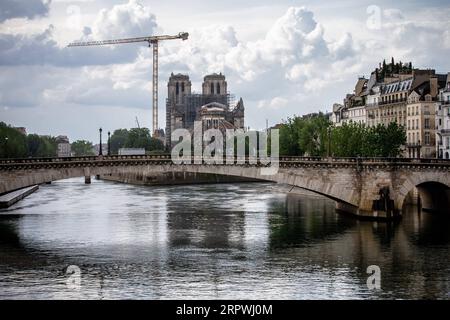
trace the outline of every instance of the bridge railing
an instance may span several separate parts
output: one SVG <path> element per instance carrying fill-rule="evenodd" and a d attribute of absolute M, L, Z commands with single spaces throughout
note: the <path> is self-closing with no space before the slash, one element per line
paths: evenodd
<path fill-rule="evenodd" d="M 25 158 L 16 158 L 0 159 L 0 164 L 4 164 L 33 163 L 50 163 L 71 162 L 88 161 L 111 160 L 125 160 L 134 159 L 138 160 L 153 159 L 170 159 L 170 154 L 161 154 L 157 155 L 122 155 L 100 156 L 87 156 L 65 157 L 55 157 Z"/>
<path fill-rule="evenodd" d="M 60 164 L 65 165 L 87 163 L 98 163 L 100 164 L 108 162 L 148 162 L 152 163 L 156 162 L 165 163 L 171 162 L 171 154 L 159 154 L 155 155 L 126 155 L 98 156 L 69 157 L 53 158 L 33 158 L 11 159 L 0 159 L 0 167 L 35 165 Z M 283 165 L 288 165 L 307 163 L 332 164 L 375 164 L 380 163 L 403 164 L 409 164 L 413 165 L 420 164 L 441 164 L 450 165 L 450 160 L 446 159 L 426 158 L 390 158 L 374 157 L 370 158 L 356 157 L 335 157 L 331 158 L 321 157 L 289 156 L 282 156 L 278 158 L 278 162 Z M 268 158 L 262 158 L 249 156 L 243 157 L 235 157 L 229 159 L 224 157 L 224 164 L 234 163 L 237 164 L 258 164 L 263 165 L 269 163 Z M 184 163 L 201 164 L 209 163 L 202 157 L 192 157 Z M 269 159 L 273 162 L 273 159 Z"/>

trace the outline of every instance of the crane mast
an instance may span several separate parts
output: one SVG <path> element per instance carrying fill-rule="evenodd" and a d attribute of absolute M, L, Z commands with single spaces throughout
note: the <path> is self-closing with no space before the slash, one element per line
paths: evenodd
<path fill-rule="evenodd" d="M 152 92 L 152 110 L 153 108 L 152 117 L 153 117 L 152 122 L 153 135 L 156 137 L 158 133 L 159 126 L 158 125 L 158 51 L 159 41 L 180 39 L 184 41 L 188 39 L 189 34 L 185 32 L 181 32 L 177 35 L 172 36 L 168 35 L 164 35 L 143 37 L 121 39 L 107 40 L 98 41 L 78 42 L 73 42 L 68 45 L 68 47 L 100 46 L 103 45 L 112 45 L 129 43 L 148 42 L 150 48 L 151 45 L 153 51 L 153 59 Z"/>
<path fill-rule="evenodd" d="M 156 131 L 159 129 L 158 122 L 158 40 L 154 40 L 156 41 L 151 42 L 153 49 L 153 65 L 152 92 L 153 98 L 152 96 L 153 112 L 152 119 L 153 121 L 152 126 L 154 134 L 154 137 L 157 137 L 159 133 Z"/>

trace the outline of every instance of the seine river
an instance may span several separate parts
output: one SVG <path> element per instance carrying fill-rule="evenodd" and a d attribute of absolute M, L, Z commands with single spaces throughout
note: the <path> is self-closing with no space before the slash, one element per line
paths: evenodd
<path fill-rule="evenodd" d="M 379 223 L 358 221 L 335 213 L 333 202 L 324 198 L 305 194 L 288 194 L 290 187 L 264 183 L 147 187 L 92 180 L 92 185 L 84 185 L 84 179 L 72 179 L 41 186 L 39 191 L 10 208 L 0 211 L 0 298 L 7 299 L 304 299 L 450 299 L 450 218 L 417 212 L 417 208 L 410 207 L 400 223 Z M 379 266 L 381 273 L 381 288 L 373 291 L 367 287 L 367 268 L 370 264 Z"/>

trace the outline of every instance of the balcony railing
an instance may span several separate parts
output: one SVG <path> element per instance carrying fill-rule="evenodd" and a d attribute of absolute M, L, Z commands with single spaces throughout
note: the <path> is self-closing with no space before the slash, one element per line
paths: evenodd
<path fill-rule="evenodd" d="M 440 130 L 441 134 L 450 134 L 450 129 L 442 129 Z"/>
<path fill-rule="evenodd" d="M 380 105 L 384 105 L 391 104 L 402 103 L 407 101 L 408 100 L 404 98 L 402 99 L 395 99 L 388 101 L 390 100 L 386 101 L 381 101 L 377 103 Z"/>
<path fill-rule="evenodd" d="M 408 143 L 405 145 L 409 148 L 418 148 L 422 146 L 420 143 Z"/>

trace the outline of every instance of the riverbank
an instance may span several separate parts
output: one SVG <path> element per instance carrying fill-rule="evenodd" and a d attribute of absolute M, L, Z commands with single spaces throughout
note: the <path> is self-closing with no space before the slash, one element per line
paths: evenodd
<path fill-rule="evenodd" d="M 32 186 L 17 190 L 0 196 L 0 208 L 7 208 L 33 193 L 39 189 L 39 185 L 35 185 L 33 186 Z"/>

